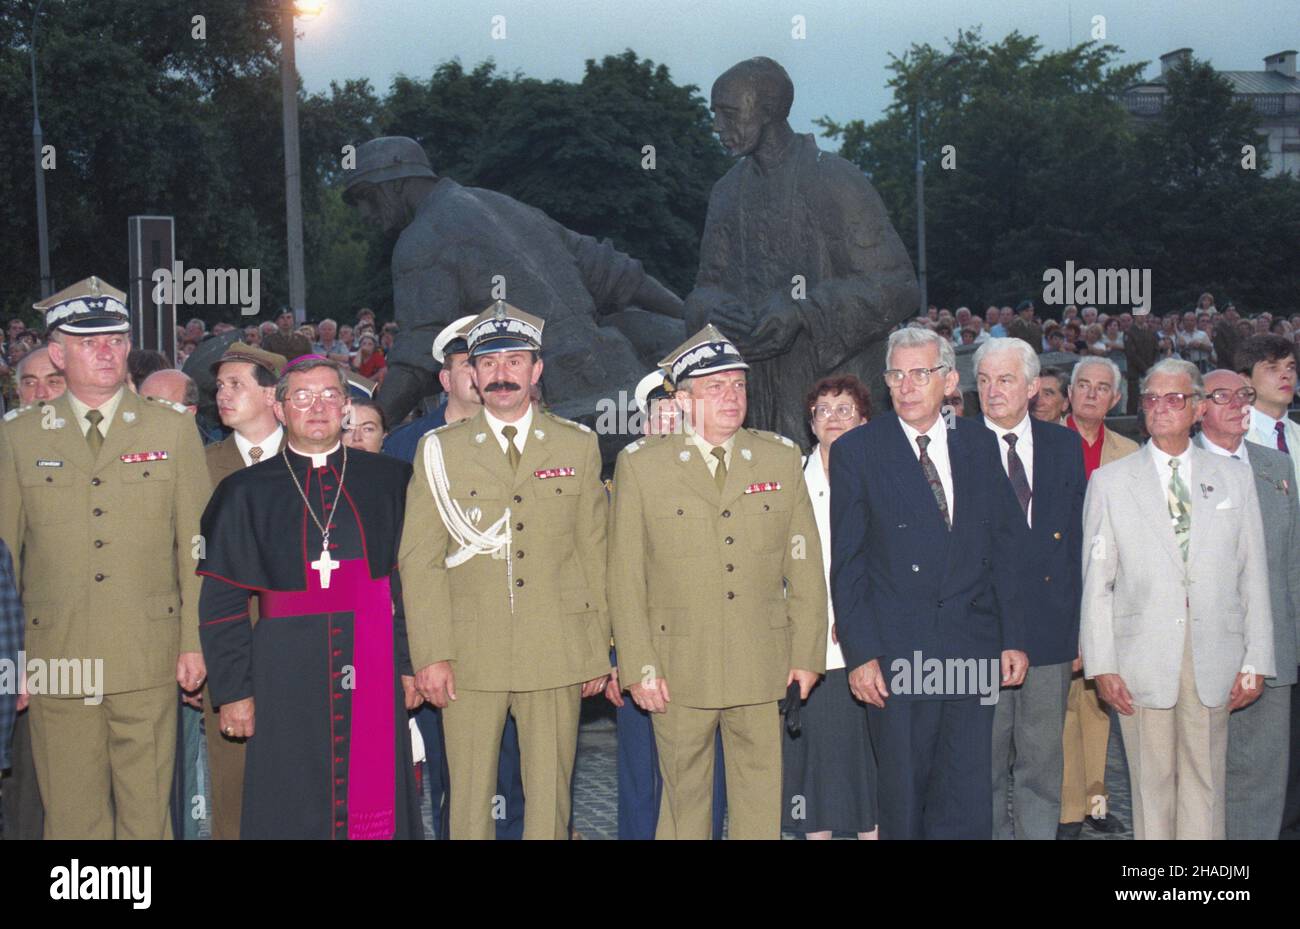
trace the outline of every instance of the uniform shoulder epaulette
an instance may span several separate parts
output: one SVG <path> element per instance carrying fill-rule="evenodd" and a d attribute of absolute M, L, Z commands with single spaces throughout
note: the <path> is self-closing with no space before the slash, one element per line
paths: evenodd
<path fill-rule="evenodd" d="M 792 440 L 785 436 L 775 432 L 750 428 L 749 432 L 756 436 L 780 443 L 789 448 L 794 448 L 795 444 Z"/>
<path fill-rule="evenodd" d="M 445 423 L 441 426 L 439 426 L 427 431 L 424 435 L 427 435 L 431 433 L 441 433 L 448 430 L 465 421 L 461 420 L 458 420 L 453 422 Z"/>
<path fill-rule="evenodd" d="M 167 400 L 164 398 L 150 396 L 144 398 L 146 401 L 165 408 L 168 408 L 178 413 L 184 414 L 188 414 L 188 408 L 183 404 Z"/>
<path fill-rule="evenodd" d="M 645 438 L 640 438 L 626 445 L 623 450 L 628 454 L 631 454 L 642 448 L 645 443 Z"/>
<path fill-rule="evenodd" d="M 40 404 L 29 404 L 14 409 L 7 412 L 3 415 L 3 421 L 8 422 L 13 421 L 21 414 L 36 407 Z"/>
<path fill-rule="evenodd" d="M 582 423 L 562 417 L 548 410 L 543 410 L 543 415 L 556 422 L 579 430 L 586 433 L 592 433 L 593 431 L 590 427 Z"/>

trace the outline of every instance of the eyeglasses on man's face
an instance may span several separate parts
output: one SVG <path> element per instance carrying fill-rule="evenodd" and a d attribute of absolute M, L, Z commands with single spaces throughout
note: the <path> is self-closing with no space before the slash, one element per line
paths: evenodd
<path fill-rule="evenodd" d="M 1227 388 L 1220 388 L 1210 392 L 1207 397 L 1214 403 L 1221 406 L 1235 402 L 1241 405 L 1250 405 L 1255 401 L 1257 393 L 1252 387 L 1243 387 L 1234 391 Z"/>
<path fill-rule="evenodd" d="M 1184 409 L 1188 400 L 1196 398 L 1196 393 L 1182 393 L 1174 392 L 1161 395 L 1150 393 L 1143 393 L 1140 398 L 1143 410 L 1153 410 L 1160 407 L 1175 411 L 1180 411 Z"/>
<path fill-rule="evenodd" d="M 906 371 L 899 369 L 888 369 L 883 374 L 886 385 L 892 388 L 901 386 L 905 378 L 910 379 L 913 384 L 919 387 L 927 386 L 933 373 L 947 370 L 948 366 L 943 363 L 931 368 L 917 368 Z"/>
<path fill-rule="evenodd" d="M 318 400 L 327 408 L 337 408 L 342 406 L 346 399 L 346 394 L 338 387 L 328 387 L 318 391 L 301 388 L 290 393 L 287 398 L 290 405 L 296 410 L 303 412 L 310 410 Z"/>

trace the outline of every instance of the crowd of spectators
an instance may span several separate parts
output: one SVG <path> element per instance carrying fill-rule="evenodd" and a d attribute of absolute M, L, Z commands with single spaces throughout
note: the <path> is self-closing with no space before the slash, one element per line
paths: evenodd
<path fill-rule="evenodd" d="M 387 365 L 386 359 L 398 331 L 396 322 L 377 323 L 374 312 L 368 308 L 361 308 L 352 323 L 341 324 L 333 318 L 296 324 L 292 311 L 284 309 L 271 321 L 245 325 L 240 338 L 244 343 L 261 348 L 269 337 L 273 350 L 291 357 L 311 353 L 325 355 L 377 384 L 383 381 Z M 23 319 L 16 317 L 7 320 L 0 345 L 0 412 L 22 405 L 23 396 L 34 397 L 34 383 L 38 380 L 61 377 L 49 361 L 42 332 L 37 329 L 29 329 Z M 183 369 L 187 360 L 202 341 L 230 332 L 239 327 L 221 321 L 209 327 L 205 320 L 195 317 L 176 327 L 176 356 L 174 365 L 162 352 L 139 349 L 132 351 L 129 362 L 132 386 L 137 388 L 144 379 L 156 371 L 172 367 Z M 32 382 L 26 392 L 19 388 L 23 377 Z"/>

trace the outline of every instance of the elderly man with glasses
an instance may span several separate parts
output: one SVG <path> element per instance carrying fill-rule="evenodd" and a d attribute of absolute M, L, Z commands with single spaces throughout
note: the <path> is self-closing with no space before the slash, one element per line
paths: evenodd
<path fill-rule="evenodd" d="M 1099 469 L 1091 480 L 1085 502 L 1081 640 L 1085 676 L 1096 681 L 1098 694 L 1119 713 L 1132 783 L 1134 830 L 1136 839 L 1225 839 L 1228 714 L 1259 699 L 1265 678 L 1275 675 L 1272 615 L 1263 528 L 1256 482 L 1249 465 L 1214 454 L 1190 442 L 1190 429 L 1203 415 L 1208 401 L 1200 373 L 1191 362 L 1169 359 L 1155 365 L 1141 383 L 1140 400 L 1152 439 L 1139 453 Z"/>
<path fill-rule="evenodd" d="M 1293 756 L 1296 746 L 1290 736 L 1292 692 L 1297 681 L 1297 613 L 1300 609 L 1300 505 L 1293 483 L 1291 460 L 1286 454 L 1246 439 L 1257 392 L 1241 374 L 1218 369 L 1204 376 L 1208 399 L 1197 444 L 1214 454 L 1245 461 L 1253 472 L 1260 501 L 1272 612 L 1277 677 L 1268 679 L 1260 699 L 1229 716 L 1227 776 L 1227 834 L 1230 839 L 1278 839 L 1287 789 L 1288 765 L 1297 763 Z"/>
<path fill-rule="evenodd" d="M 895 410 L 837 438 L 830 457 L 832 559 L 830 577 L 837 631 L 853 694 L 868 705 L 868 722 L 877 760 L 880 838 L 988 838 L 992 832 L 992 732 L 998 688 L 1022 685 L 1028 664 L 1025 648 L 1025 609 L 1016 566 L 1028 541 L 1026 520 L 1009 481 L 988 479 L 1002 472 L 1002 461 L 993 432 L 971 419 L 942 417 L 943 398 L 956 390 L 958 378 L 952 344 L 928 329 L 904 328 L 889 336 L 884 377 Z"/>

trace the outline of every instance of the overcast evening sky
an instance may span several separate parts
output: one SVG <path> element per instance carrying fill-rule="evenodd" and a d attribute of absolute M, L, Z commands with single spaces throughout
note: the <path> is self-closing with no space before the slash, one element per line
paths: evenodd
<path fill-rule="evenodd" d="M 1106 40 L 1124 49 L 1123 62 L 1150 61 L 1146 76 L 1158 74 L 1158 55 L 1185 46 L 1223 70 L 1263 70 L 1263 56 L 1300 45 L 1300 3 L 1290 0 L 1010 0 L 327 0 L 323 15 L 299 21 L 298 66 L 308 93 L 328 91 L 329 82 L 365 77 L 383 94 L 398 73 L 426 79 L 439 63 L 458 57 L 467 68 L 491 57 L 502 73 L 520 72 L 541 79 L 579 80 L 586 60 L 633 49 L 638 55 L 667 65 L 676 83 L 695 83 L 706 96 L 715 77 L 738 60 L 764 54 L 784 64 L 797 88 L 791 122 L 797 132 L 815 131 L 812 120 L 824 114 L 838 120 L 879 118 L 891 97 L 887 86 L 889 53 L 901 54 L 915 42 L 945 48 L 958 29 L 981 25 L 986 41 L 997 41 L 1013 30 L 1036 36 L 1046 49 L 1062 49 L 1089 38 L 1094 15 L 1105 16 Z M 491 38 L 492 16 L 505 16 L 506 39 Z M 792 39 L 792 17 L 805 17 L 807 38 Z"/>

